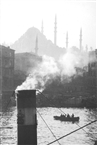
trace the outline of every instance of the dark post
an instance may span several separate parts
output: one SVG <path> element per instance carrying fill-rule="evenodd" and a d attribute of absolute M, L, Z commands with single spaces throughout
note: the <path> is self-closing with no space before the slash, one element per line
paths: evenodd
<path fill-rule="evenodd" d="M 37 145 L 37 126 L 36 111 L 36 90 L 20 90 L 19 92 L 18 90 L 17 97 L 17 136 L 18 138 L 17 145 Z"/>

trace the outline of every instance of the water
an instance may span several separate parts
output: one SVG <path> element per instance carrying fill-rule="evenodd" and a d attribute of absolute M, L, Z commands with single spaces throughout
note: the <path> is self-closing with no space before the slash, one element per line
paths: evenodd
<path fill-rule="evenodd" d="M 61 108 L 61 110 L 65 112 L 70 114 L 74 113 L 75 116 L 80 116 L 80 120 L 78 124 L 74 123 L 75 124 L 68 122 L 62 122 L 55 120 L 54 120 L 53 116 L 56 115 L 60 115 L 61 113 L 59 109 L 57 108 L 38 108 L 37 110 L 41 115 L 49 126 L 49 127 L 57 138 L 59 138 L 65 135 L 70 132 L 79 128 L 79 126 L 82 126 L 96 119 L 97 119 L 97 109 L 93 109 L 89 110 L 90 109 L 85 109 Z M 3 145 L 16 145 L 17 143 L 17 122 L 16 124 L 17 116 L 17 112 L 15 107 L 13 108 L 11 108 L 10 113 L 6 113 L 4 118 L 1 119 L 0 128 L 1 131 L 0 132 L 1 138 L 0 143 Z M 94 140 L 97 140 L 97 122 L 94 123 L 84 128 L 84 130 L 82 130 L 82 129 L 58 141 L 62 145 L 92 145 L 94 144 Z M 54 136 L 51 133 L 44 122 L 43 121 L 39 114 L 37 113 L 38 124 L 37 129 L 37 137 L 38 145 L 46 145 L 51 142 L 55 140 Z M 51 145 L 58 145 L 58 142 L 56 142 Z M 7 119 L 6 123 L 1 123 Z M 9 120 L 8 119 L 9 116 L 11 116 Z M 5 129 L 4 127 L 5 125 Z"/>

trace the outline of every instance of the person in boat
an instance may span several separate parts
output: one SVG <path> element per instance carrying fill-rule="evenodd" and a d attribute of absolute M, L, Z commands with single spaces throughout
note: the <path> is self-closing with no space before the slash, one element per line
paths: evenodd
<path fill-rule="evenodd" d="M 71 115 L 67 114 L 67 118 L 70 118 L 70 116 Z"/>
<path fill-rule="evenodd" d="M 74 114 L 72 114 L 72 118 L 74 118 Z"/>
<path fill-rule="evenodd" d="M 62 113 L 60 117 L 62 118 L 66 117 L 66 113 L 64 116 Z"/>

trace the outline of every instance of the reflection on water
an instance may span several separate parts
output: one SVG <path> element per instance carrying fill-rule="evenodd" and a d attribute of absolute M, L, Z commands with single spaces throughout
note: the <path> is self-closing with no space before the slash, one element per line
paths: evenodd
<path fill-rule="evenodd" d="M 66 114 L 68 113 L 71 115 L 73 112 L 75 116 L 79 116 L 80 118 L 79 124 L 78 122 L 77 124 L 75 123 L 73 124 L 69 122 L 62 122 L 55 120 L 54 120 L 53 116 L 56 115 L 60 115 L 61 113 L 59 109 L 57 108 L 39 108 L 37 109 L 41 115 L 49 126 L 53 133 L 55 134 L 56 138 L 58 138 L 65 135 L 70 132 L 78 128 L 80 127 L 78 126 L 82 126 L 96 119 L 97 119 L 97 109 L 90 109 L 92 110 L 87 109 L 83 109 L 61 108 Z M 0 142 L 1 144 L 6 145 L 10 144 L 9 145 L 13 144 L 16 145 L 17 143 L 17 123 L 16 125 L 17 113 L 16 108 L 12 108 L 11 112 L 6 114 L 4 118 L 0 119 L 2 120 L 0 124 L 0 130 L 2 136 Z M 82 129 L 60 140 L 59 141 L 61 145 L 67 144 L 65 145 L 93 145 L 95 138 L 97 141 L 97 122 L 94 123 L 86 127 L 82 130 Z M 38 113 L 37 114 L 38 123 L 37 130 L 37 135 L 38 145 L 45 145 L 51 142 L 55 139 L 47 127 Z M 10 116 L 11 115 L 12 115 L 10 119 L 5 123 L 7 124 L 1 124 L 5 120 Z M 54 145 L 58 145 L 58 143 L 56 142 L 52 144 Z M 4 128 L 5 125 L 8 128 Z M 1 126 L 2 125 L 2 128 Z"/>

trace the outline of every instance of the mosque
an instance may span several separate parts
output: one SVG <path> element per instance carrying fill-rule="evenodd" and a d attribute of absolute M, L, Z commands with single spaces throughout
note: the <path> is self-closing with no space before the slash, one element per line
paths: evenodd
<path fill-rule="evenodd" d="M 53 42 L 56 47 L 57 45 L 57 15 L 55 15 L 54 28 L 54 41 Z M 82 51 L 83 51 L 82 38 L 82 28 L 80 28 L 79 41 L 79 50 Z M 36 40 L 35 44 L 36 42 L 35 49 L 35 53 L 37 56 L 39 48 L 38 47 L 38 36 L 36 36 Z M 69 46 L 68 48 L 69 41 L 68 32 L 67 30 L 66 37 L 66 42 L 65 49 L 68 50 Z M 91 46 L 89 50 L 87 43 L 86 45 L 85 47 L 85 51 L 93 51 L 93 49 Z M 41 32 L 44 36 L 44 30 L 43 21 L 42 19 L 41 30 Z"/>

